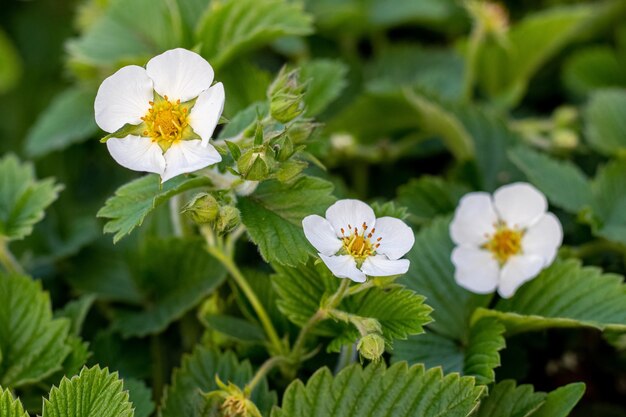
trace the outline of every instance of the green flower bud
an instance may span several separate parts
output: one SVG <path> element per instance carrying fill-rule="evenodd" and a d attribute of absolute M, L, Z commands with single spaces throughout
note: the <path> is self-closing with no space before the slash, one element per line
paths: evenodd
<path fill-rule="evenodd" d="M 215 220 L 219 212 L 219 205 L 216 199 L 211 194 L 205 193 L 198 193 L 182 208 L 182 213 L 184 213 L 193 221 L 197 224 L 204 224 L 209 223 Z"/>
<path fill-rule="evenodd" d="M 216 375 L 216 383 L 220 389 L 204 394 L 205 404 L 201 415 L 225 417 L 263 417 L 254 403 L 250 400 L 248 395 L 236 385 L 230 382 L 226 385 Z"/>
<path fill-rule="evenodd" d="M 552 134 L 552 138 L 553 142 L 557 147 L 565 149 L 573 149 L 577 147 L 579 142 L 578 134 L 571 129 L 561 128 L 553 131 Z"/>
<path fill-rule="evenodd" d="M 224 206 L 220 207 L 216 225 L 216 229 L 218 233 L 223 234 L 230 232 L 240 224 L 240 213 L 238 209 L 232 206 Z"/>
<path fill-rule="evenodd" d="M 554 111 L 553 116 L 554 123 L 559 127 L 566 127 L 571 126 L 577 121 L 578 117 L 578 112 L 576 108 L 572 106 L 561 106 Z"/>
<path fill-rule="evenodd" d="M 237 164 L 238 170 L 244 179 L 252 181 L 260 181 L 267 178 L 271 171 L 274 161 L 271 160 L 263 148 L 256 147 L 247 151 L 238 159 Z"/>
<path fill-rule="evenodd" d="M 385 342 L 381 335 L 377 333 L 371 333 L 361 338 L 357 345 L 357 349 L 361 357 L 371 361 L 376 362 L 380 360 L 382 356 L 385 351 Z"/>
<path fill-rule="evenodd" d="M 302 94 L 281 93 L 281 94 L 272 95 L 270 103 L 270 115 L 276 120 L 282 123 L 287 123 L 294 119 L 303 113 L 305 108 Z"/>
<path fill-rule="evenodd" d="M 294 146 L 292 141 L 289 136 L 285 135 L 281 135 L 280 137 L 273 141 L 274 142 L 272 146 L 275 152 L 276 156 L 276 160 L 283 162 L 289 159 L 293 155 L 294 151 Z"/>

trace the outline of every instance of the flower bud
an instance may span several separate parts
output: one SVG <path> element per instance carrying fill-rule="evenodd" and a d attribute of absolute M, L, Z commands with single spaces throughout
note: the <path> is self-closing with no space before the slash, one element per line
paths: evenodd
<path fill-rule="evenodd" d="M 260 181 L 267 178 L 271 171 L 271 165 L 275 162 L 270 159 L 263 148 L 256 147 L 247 151 L 241 156 L 237 162 L 238 171 L 239 171 L 244 179 L 252 181 Z"/>
<path fill-rule="evenodd" d="M 577 121 L 578 117 L 578 112 L 576 108 L 572 106 L 561 106 L 555 110 L 553 114 L 553 118 L 554 122 L 557 127 L 568 127 L 573 125 Z"/>
<path fill-rule="evenodd" d="M 182 208 L 182 213 L 184 213 L 193 221 L 197 224 L 204 224 L 209 223 L 215 220 L 219 212 L 219 205 L 216 199 L 211 194 L 205 193 L 198 193 Z"/>
<path fill-rule="evenodd" d="M 202 411 L 202 415 L 210 416 L 229 417 L 262 417 L 261 413 L 253 402 L 249 398 L 245 391 L 240 388 L 236 385 L 230 382 L 226 385 L 216 375 L 216 383 L 220 389 L 204 394 L 205 403 Z"/>
<path fill-rule="evenodd" d="M 240 213 L 238 209 L 232 206 L 222 206 L 219 210 L 219 214 L 217 218 L 216 229 L 218 233 L 223 234 L 230 232 L 240 224 Z"/>
<path fill-rule="evenodd" d="M 299 94 L 281 93 L 282 94 L 277 94 L 271 97 L 270 106 L 270 115 L 276 120 L 282 123 L 287 123 L 299 116 L 304 112 L 303 94 Z"/>
<path fill-rule="evenodd" d="M 557 147 L 565 149 L 572 149 L 576 148 L 579 142 L 578 136 L 575 131 L 571 129 L 563 128 L 558 128 L 553 131 L 551 135 L 553 142 Z"/>
<path fill-rule="evenodd" d="M 293 155 L 294 151 L 294 146 L 292 141 L 289 136 L 285 135 L 281 135 L 280 137 L 276 139 L 272 145 L 276 155 L 276 160 L 283 162 L 289 159 Z"/>
<path fill-rule="evenodd" d="M 371 333 L 361 338 L 357 345 L 357 349 L 361 357 L 371 361 L 376 362 L 380 360 L 382 356 L 385 351 L 385 342 L 381 335 L 377 333 Z"/>

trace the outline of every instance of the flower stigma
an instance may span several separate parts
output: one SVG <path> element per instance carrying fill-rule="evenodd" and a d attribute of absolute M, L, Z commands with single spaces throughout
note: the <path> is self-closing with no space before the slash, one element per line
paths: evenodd
<path fill-rule="evenodd" d="M 483 246 L 492 253 L 494 257 L 500 264 L 504 264 L 510 257 L 519 253 L 522 251 L 522 238 L 523 232 L 518 230 L 511 229 L 504 225 L 497 225 L 495 233 L 491 236 L 489 241 Z"/>
<path fill-rule="evenodd" d="M 374 254 L 376 250 L 380 245 L 381 237 L 377 238 L 376 242 L 372 243 L 371 239 L 375 231 L 375 227 L 368 233 L 367 231 L 368 227 L 366 223 L 362 223 L 362 231 L 360 235 L 358 228 L 348 225 L 348 230 L 351 234 L 347 236 L 344 228 L 341 228 L 343 247 L 346 253 L 350 255 L 358 261 L 362 261 L 366 258 Z"/>
<path fill-rule="evenodd" d="M 189 113 L 188 108 L 181 105 L 180 100 L 173 102 L 169 101 L 167 96 L 164 96 L 162 100 L 154 101 L 149 102 L 151 106 L 146 115 L 142 119 L 147 129 L 143 132 L 144 136 L 151 137 L 153 142 L 157 142 L 162 147 L 169 148 L 172 144 L 182 140 L 185 129 L 189 126 L 188 117 Z"/>

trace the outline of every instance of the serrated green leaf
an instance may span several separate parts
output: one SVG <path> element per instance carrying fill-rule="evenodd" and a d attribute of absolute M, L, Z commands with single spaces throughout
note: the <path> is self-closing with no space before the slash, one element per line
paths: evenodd
<path fill-rule="evenodd" d="M 512 298 L 499 300 L 494 310 L 479 308 L 471 318 L 474 322 L 483 317 L 496 317 L 504 324 L 508 335 L 529 331 L 534 331 L 552 327 L 577 327 L 586 326 L 601 329 L 615 329 L 626 330 L 626 311 L 623 306 L 626 305 L 626 287 L 623 283 L 623 277 L 615 274 L 603 274 L 599 268 L 591 267 L 582 267 L 578 260 L 568 260 L 555 263 L 541 272 L 538 276 L 521 287 Z"/>
<path fill-rule="evenodd" d="M 572 383 L 557 389 L 549 393 L 548 394 L 543 404 L 537 411 L 532 414 L 532 417 L 567 417 L 582 397 L 585 391 L 585 383 Z"/>
<path fill-rule="evenodd" d="M 465 194 L 470 191 L 468 187 L 454 182 L 447 181 L 437 177 L 428 176 L 424 176 L 417 179 L 413 179 L 408 183 L 402 186 L 398 190 L 397 202 L 407 208 L 409 215 L 408 219 L 412 222 L 418 224 L 427 223 L 437 216 L 446 215 L 453 213 L 461 197 Z"/>
<path fill-rule="evenodd" d="M 167 239 L 146 239 L 138 254 L 130 257 L 129 262 L 131 278 L 141 297 L 141 310 L 120 309 L 112 324 L 113 328 L 121 332 L 124 337 L 149 335 L 161 332 L 171 323 L 181 317 L 221 284 L 226 276 L 226 271 L 217 260 L 206 252 L 203 239 L 188 239 L 171 238 Z"/>
<path fill-rule="evenodd" d="M 533 386 L 528 384 L 517 386 L 515 381 L 511 380 L 505 380 L 495 385 L 486 399 L 482 400 L 478 411 L 475 417 L 531 417 L 543 404 L 546 397 L 546 393 L 534 392 Z"/>
<path fill-rule="evenodd" d="M 302 36 L 310 33 L 312 29 L 312 19 L 304 12 L 301 4 L 279 0 L 227 0 L 217 3 L 212 3 L 206 13 L 199 23 L 196 35 L 198 40 L 202 45 L 202 55 L 208 58 L 212 65 L 218 69 L 234 57 L 254 48 L 270 42 L 280 37 L 290 35 Z"/>
<path fill-rule="evenodd" d="M 520 146 L 508 152 L 513 163 L 524 172 L 528 179 L 544 193 L 553 204 L 571 212 L 576 213 L 592 203 L 592 194 L 591 185 L 585 174 L 575 165 L 568 161 L 560 161 L 526 147 Z"/>
<path fill-rule="evenodd" d="M 344 64 L 338 61 L 323 59 L 311 61 L 303 65 L 300 71 L 300 80 L 303 84 L 307 84 L 307 88 L 303 100 L 306 106 L 305 115 L 311 117 L 316 116 L 324 111 L 340 94 L 347 85 L 346 77 L 348 70 Z"/>
<path fill-rule="evenodd" d="M 584 117 L 586 129 L 586 138 L 590 146 L 598 152 L 608 156 L 621 155 L 626 155 L 626 91 L 622 89 L 615 89 L 613 90 L 602 90 L 593 94 L 590 101 L 585 110 Z"/>
<path fill-rule="evenodd" d="M 303 234 L 301 223 L 303 218 L 312 214 L 322 214 L 335 200 L 331 194 L 333 190 L 333 184 L 318 178 L 304 176 L 289 184 L 273 180 L 262 183 L 252 195 L 239 199 L 238 206 L 241 212 L 242 220 L 252 240 L 258 247 L 264 259 L 269 262 L 277 262 L 284 265 L 295 266 L 305 262 L 313 250 Z"/>
<path fill-rule="evenodd" d="M 68 50 L 70 54 L 70 65 L 79 66 L 99 66 L 112 69 L 118 66 L 132 62 L 142 65 L 150 58 L 156 54 L 180 45 L 182 38 L 181 23 L 181 17 L 176 3 L 168 0 L 113 0 L 102 16 L 96 20 L 80 38 L 72 40 L 68 43 Z"/>
<path fill-rule="evenodd" d="M 101 417 L 134 417 L 133 406 L 129 399 L 128 392 L 123 391 L 123 383 L 118 377 L 117 373 L 110 374 L 107 369 L 101 369 L 97 366 L 89 369 L 84 368 L 78 376 L 63 379 L 58 388 L 54 386 L 50 393 L 49 399 L 44 400 L 42 417 L 86 417 L 94 415 Z"/>
<path fill-rule="evenodd" d="M 390 345 L 396 340 L 406 339 L 410 335 L 423 333 L 423 326 L 431 321 L 430 314 L 432 309 L 424 303 L 424 297 L 412 291 L 397 286 L 389 288 L 374 287 L 345 298 L 336 309 L 361 317 L 374 318 L 380 323 L 384 339 Z M 272 277 L 272 282 L 279 296 L 278 307 L 295 324 L 302 326 L 317 312 L 324 298 L 337 290 L 341 281 L 332 275 L 324 265 L 319 264 L 315 266 L 310 264 L 296 268 L 274 265 L 277 274 Z M 357 342 L 360 336 L 358 330 L 348 323 L 330 321 L 326 320 L 316 327 L 315 333 L 334 337 L 342 341 L 338 344 Z"/>
<path fill-rule="evenodd" d="M 24 409 L 19 399 L 14 399 L 9 389 L 4 390 L 1 386 L 0 389 L 0 416 L 5 417 L 29 417 L 28 413 Z"/>
<path fill-rule="evenodd" d="M 426 416 L 466 417 L 476 406 L 483 389 L 475 386 L 473 378 L 461 377 L 457 374 L 443 376 L 440 368 L 426 370 L 419 364 L 409 368 L 405 362 L 395 364 L 388 368 L 383 364 L 372 364 L 364 369 L 355 364 L 344 369 L 335 376 L 326 368 L 319 369 L 305 384 L 298 380 L 294 381 L 286 390 L 281 407 L 273 409 L 271 417 L 293 417 L 310 416 L 345 417 L 358 416 L 362 417 L 395 416 L 393 417 Z"/>
<path fill-rule="evenodd" d="M 562 73 L 565 85 L 575 95 L 583 97 L 599 89 L 605 88 L 626 87 L 626 75 L 623 70 L 624 62 L 614 49 L 606 46 L 595 46 L 576 51 L 572 55 L 564 64 Z"/>
<path fill-rule="evenodd" d="M 64 149 L 73 144 L 83 142 L 98 131 L 93 112 L 93 105 L 95 98 L 95 91 L 82 89 L 77 86 L 64 91 L 56 97 L 39 117 L 27 135 L 25 148 L 28 155 L 32 157 L 41 157 L 51 152 Z"/>
<path fill-rule="evenodd" d="M 441 366 L 446 373 L 458 372 L 464 375 L 475 377 L 477 384 L 485 385 L 495 381 L 494 368 L 500 366 L 500 358 L 499 351 L 505 347 L 505 341 L 503 335 L 505 328 L 497 319 L 486 318 L 479 321 L 470 327 L 469 334 L 467 342 L 463 343 L 442 335 L 428 331 L 423 335 L 410 337 L 405 341 L 401 341 L 395 344 L 392 357 L 393 362 L 406 361 L 410 364 L 421 363 L 428 367 Z"/>
<path fill-rule="evenodd" d="M 70 347 L 66 344 L 66 340 L 70 325 L 69 321 L 65 319 L 53 319 L 49 295 L 42 290 L 41 283 L 25 276 L 0 274 L 0 350 L 1 354 L 0 369 L 0 385 L 13 388 L 37 382 L 58 370 L 70 351 Z"/>
<path fill-rule="evenodd" d="M 37 180 L 31 163 L 22 163 L 13 155 L 9 154 L 0 160 L 0 240 L 18 240 L 22 239 L 31 233 L 34 225 L 44 217 L 44 210 L 57 199 L 59 193 L 63 187 L 55 183 L 54 179 Z"/>
<path fill-rule="evenodd" d="M 592 227 L 595 234 L 610 240 L 626 244 L 626 183 L 624 179 L 626 175 L 626 162 L 620 160 L 616 160 L 605 165 L 599 169 L 591 186 L 594 197 L 592 208 L 592 218 L 588 220 Z"/>
<path fill-rule="evenodd" d="M 210 185 L 211 181 L 205 177 L 178 176 L 162 184 L 158 175 L 146 175 L 122 186 L 116 192 L 114 196 L 109 198 L 97 214 L 98 217 L 109 219 L 104 228 L 104 233 L 114 233 L 113 241 L 117 242 L 125 236 L 129 234 L 137 227 L 141 226 L 147 215 L 151 213 L 156 207 L 167 201 L 173 196 L 187 190 L 204 186 Z"/>
<path fill-rule="evenodd" d="M 459 341 L 467 341 L 469 334 L 469 320 L 472 313 L 477 307 L 488 305 L 491 296 L 474 294 L 458 286 L 454 279 L 454 269 L 450 257 L 454 246 L 449 236 L 449 218 L 436 220 L 416 234 L 415 244 L 406 257 L 411 261 L 411 266 L 407 274 L 398 281 L 403 284 L 426 297 L 430 306 L 434 308 L 433 315 L 434 322 L 429 325 L 435 332 Z"/>
<path fill-rule="evenodd" d="M 150 417 L 155 409 L 155 405 L 152 400 L 152 392 L 148 386 L 143 381 L 130 378 L 124 379 L 124 389 L 128 390 L 129 398 L 133 405 L 134 409 L 134 417 Z"/>
<path fill-rule="evenodd" d="M 602 13 L 606 13 L 606 7 L 600 7 L 589 5 L 577 5 L 569 7 L 559 7 L 527 15 L 524 19 L 513 25 L 507 33 L 506 48 L 494 41 L 487 44 L 481 48 L 478 58 L 476 72 L 479 86 L 490 98 L 506 107 L 513 107 L 522 99 L 530 80 L 540 67 L 580 34 L 584 25 L 588 23 Z"/>
<path fill-rule="evenodd" d="M 219 388 L 216 383 L 216 375 L 224 382 L 231 382 L 242 388 L 249 382 L 253 375 L 252 367 L 248 361 L 240 362 L 232 352 L 223 353 L 203 347 L 197 347 L 192 354 L 183 356 L 182 366 L 174 371 L 171 385 L 166 389 L 161 412 L 161 417 L 201 417 L 201 412 L 205 402 L 202 394 Z M 265 416 L 276 402 L 276 394 L 269 391 L 267 383 L 264 378 L 252 393 L 250 398 Z"/>

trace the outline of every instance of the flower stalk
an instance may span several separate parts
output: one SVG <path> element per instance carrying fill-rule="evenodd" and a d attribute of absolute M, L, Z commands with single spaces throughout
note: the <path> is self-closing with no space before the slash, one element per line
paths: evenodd
<path fill-rule="evenodd" d="M 8 273 L 13 274 L 24 274 L 23 268 L 15 258 L 8 247 L 8 242 L 0 238 L 0 264 Z"/>

